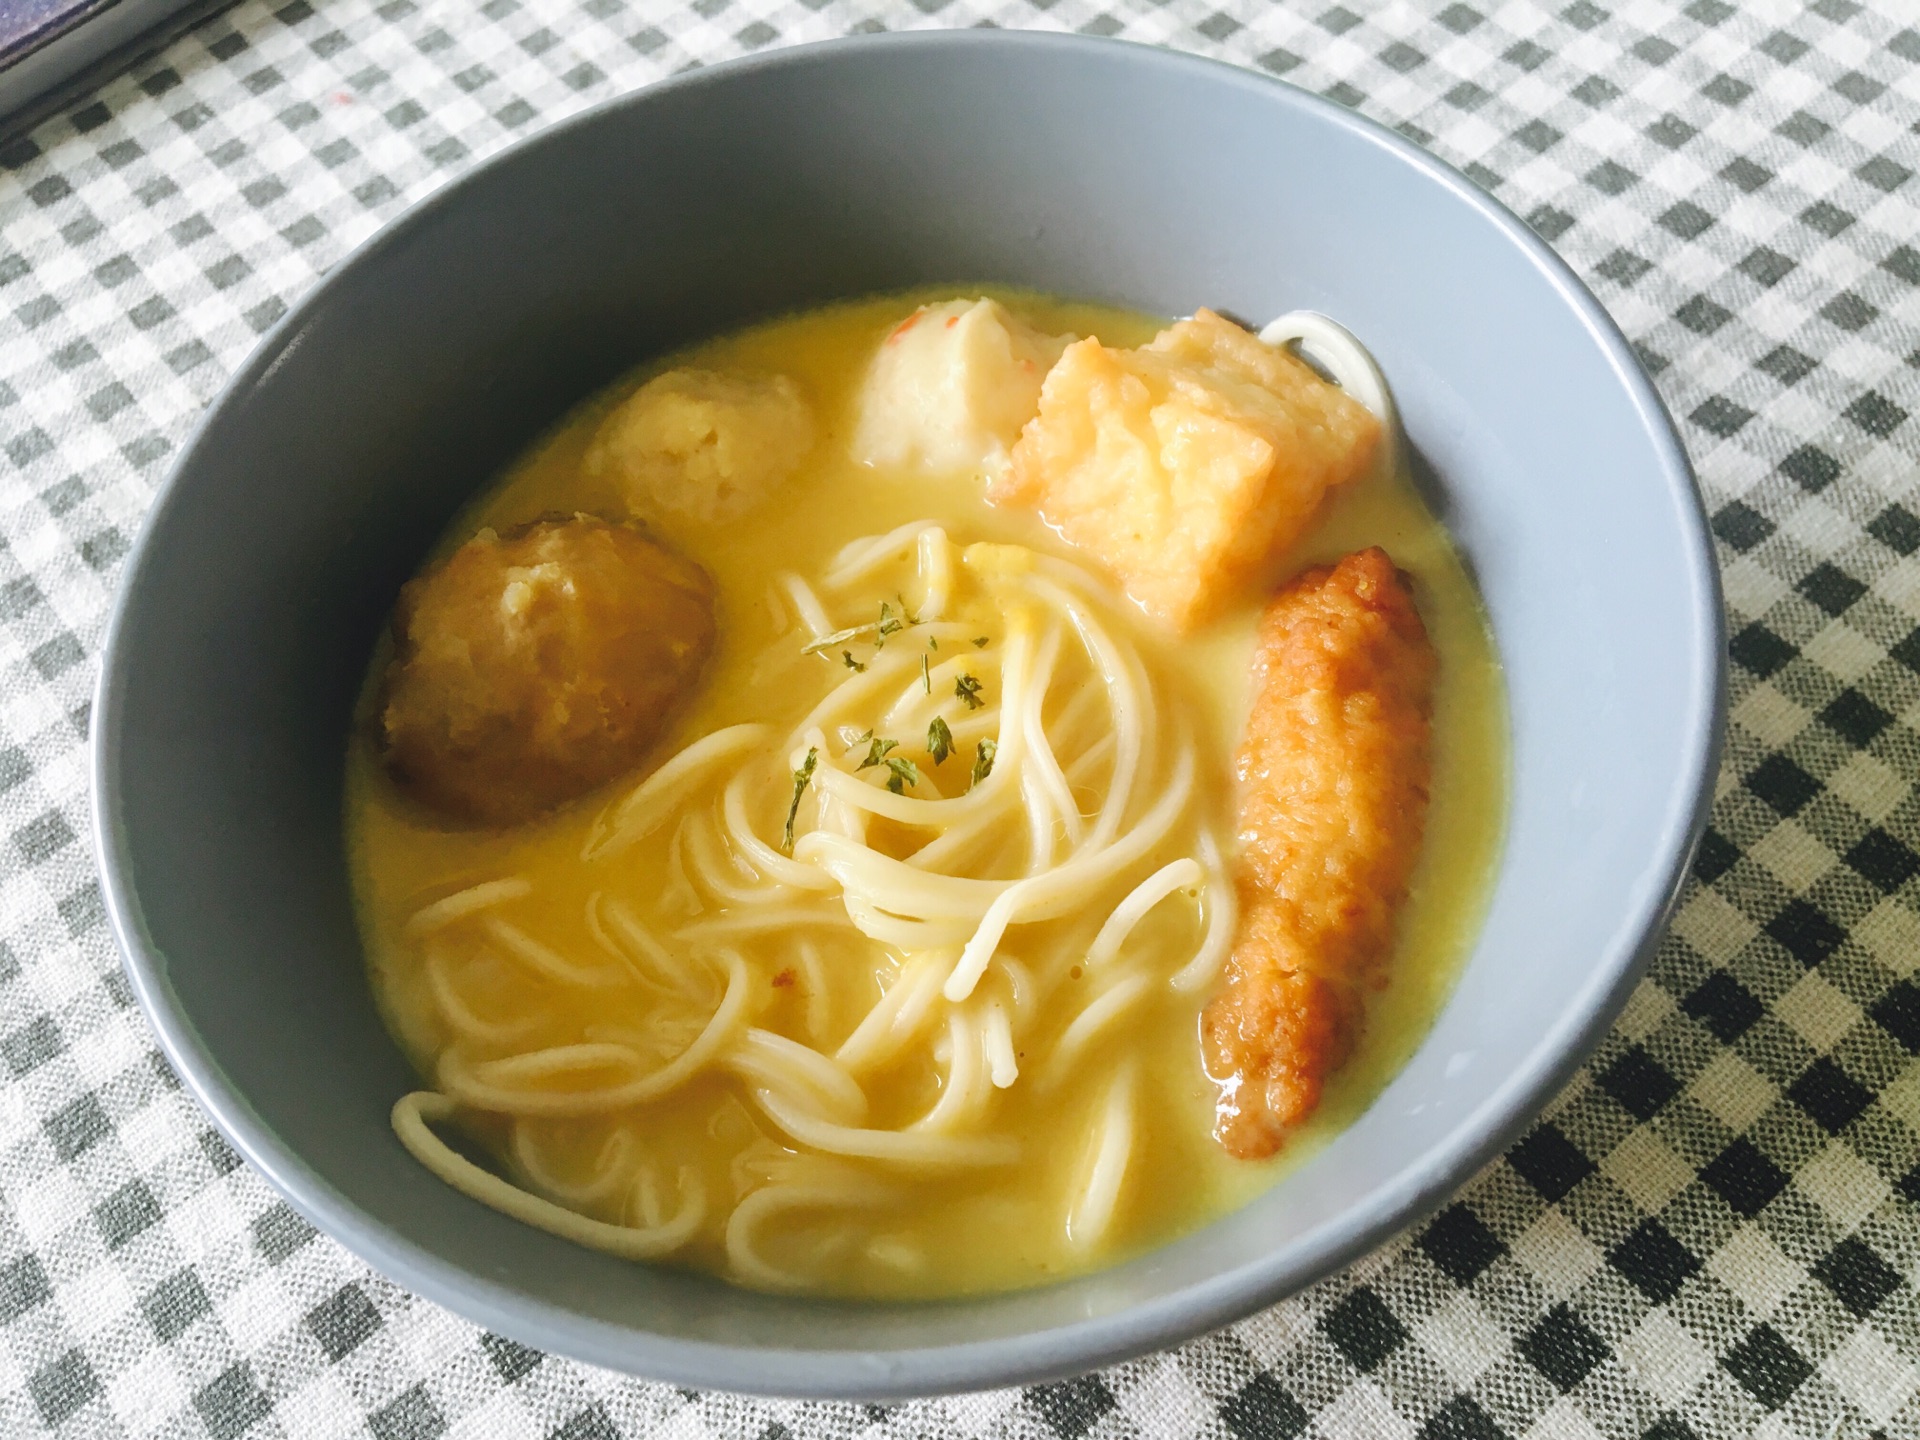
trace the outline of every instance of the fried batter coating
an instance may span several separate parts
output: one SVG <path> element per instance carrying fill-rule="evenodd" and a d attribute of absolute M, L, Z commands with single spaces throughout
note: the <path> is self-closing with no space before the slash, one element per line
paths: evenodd
<path fill-rule="evenodd" d="M 538 521 L 502 536 L 486 530 L 402 590 L 393 621 L 395 653 L 385 673 L 381 728 L 385 764 L 400 787 L 425 804 L 458 820 L 499 825 L 520 822 L 577 797 L 635 766 L 660 736 L 673 712 L 695 685 L 715 639 L 714 586 L 704 570 L 633 527 L 581 515 Z"/>
<path fill-rule="evenodd" d="M 1033 508 L 1070 543 L 1100 559 L 1137 603 L 1176 631 L 1191 632 L 1247 591 L 1270 560 L 1305 532 L 1328 490 L 1355 480 L 1372 462 L 1382 433 L 1378 418 L 1296 358 L 1205 308 L 1136 350 L 1106 348 L 1095 338 L 1070 344 L 1045 379 L 1037 416 L 1022 430 L 1007 473 L 989 489 L 993 502 Z"/>
<path fill-rule="evenodd" d="M 1419 853 L 1430 779 L 1430 721 L 1436 660 L 1405 576 L 1377 546 L 1304 572 L 1280 590 L 1262 616 L 1256 648 L 1252 706 L 1237 761 L 1240 929 L 1224 982 L 1202 1016 L 1202 1043 L 1208 1071 L 1222 1088 L 1214 1135 L 1233 1156 L 1250 1159 L 1268 1157 L 1317 1108 L 1325 1079 L 1347 1056 L 1360 1029 L 1365 991 L 1378 985 L 1392 945 L 1395 917 Z"/>

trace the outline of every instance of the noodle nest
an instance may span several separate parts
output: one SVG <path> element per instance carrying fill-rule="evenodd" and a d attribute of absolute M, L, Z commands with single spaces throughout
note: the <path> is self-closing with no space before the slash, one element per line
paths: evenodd
<path fill-rule="evenodd" d="M 472 1199 L 557 1236 L 628 1259 L 655 1260 L 706 1243 L 738 1283 L 779 1290 L 817 1281 L 778 1237 L 862 1217 L 867 1234 L 916 1186 L 1032 1160 L 997 1102 L 1014 1087 L 1085 1087 L 1089 1138 L 1058 1199 L 1060 1235 L 1074 1252 L 1095 1249 L 1112 1233 L 1136 1147 L 1141 1066 L 1106 1041 L 1159 993 L 1200 991 L 1216 978 L 1233 938 L 1234 904 L 1219 837 L 1196 791 L 1195 727 L 1153 678 L 1100 582 L 1075 565 L 1016 545 L 957 545 L 937 524 L 917 523 L 846 545 L 815 586 L 788 574 L 775 587 L 793 625 L 760 663 L 796 719 L 734 725 L 697 738 L 603 808 L 579 857 L 594 886 L 583 918 L 592 949 L 569 954 L 516 921 L 516 907 L 539 899 L 526 876 L 496 875 L 420 905 L 401 934 L 422 967 L 444 1034 L 432 1089 L 406 1095 L 393 1108 L 394 1131 L 419 1162 Z M 656 1107 L 700 1084 L 724 1085 L 748 1110 L 724 1185 L 658 1140 Z M 514 1181 L 473 1163 L 435 1130 L 456 1120 L 504 1138 Z M 935 1096 L 919 1113 L 896 1114 L 885 1077 L 911 1059 L 938 1074 Z M 626 1022 L 567 1027 L 548 1023 L 539 1000 L 586 992 Z M 1136 928 L 1164 906 L 1186 907 L 1184 949 L 1139 943 Z M 874 973 L 880 992 L 863 1014 L 836 1013 L 834 974 Z M 873 1232 L 867 1255 L 904 1269 L 917 1263 L 910 1242 Z M 758 1023 L 781 985 L 806 996 L 783 1029 Z M 548 1147 L 563 1132 L 589 1163 L 557 1164 Z M 665 837 L 665 865 L 636 865 L 639 848 Z M 1071 978 L 1085 1002 L 1064 1010 L 1056 999 Z M 502 984 L 528 1003 L 501 1006 Z"/>

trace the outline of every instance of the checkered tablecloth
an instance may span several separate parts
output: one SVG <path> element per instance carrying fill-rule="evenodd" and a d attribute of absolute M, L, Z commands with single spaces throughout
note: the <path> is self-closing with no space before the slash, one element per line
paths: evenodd
<path fill-rule="evenodd" d="M 1920 417 L 1920 0 L 1465 0 L 1417 5 L 1356 0 L 1112 0 L 249 0 L 0 153 L 0 1435 L 709 1437 L 1112 1436 L 1465 1440 L 1920 1436 Z M 886 1407 L 767 1403 L 652 1386 L 529 1351 L 404 1293 L 313 1232 L 234 1156 L 168 1071 L 120 973 L 85 840 L 88 701 L 104 619 L 128 542 L 198 411 L 290 303 L 386 219 L 513 140 L 609 95 L 749 50 L 858 31 L 985 23 L 1115 34 L 1223 57 L 1334 97 L 1432 147 L 1528 219 L 1597 290 L 1655 375 L 1695 457 L 1719 539 L 1733 639 L 1732 729 L 1709 832 L 1673 934 L 1613 1035 L 1537 1126 L 1431 1222 L 1303 1296 L 1184 1348 L 1061 1385 Z"/>

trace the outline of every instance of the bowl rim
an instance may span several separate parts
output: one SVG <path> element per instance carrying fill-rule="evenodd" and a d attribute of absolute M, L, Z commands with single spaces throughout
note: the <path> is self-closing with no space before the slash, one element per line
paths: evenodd
<path fill-rule="evenodd" d="M 1139 1356 L 1234 1322 L 1306 1288 L 1425 1218 L 1520 1135 L 1598 1045 L 1638 983 L 1676 908 L 1714 795 L 1727 708 L 1726 622 L 1717 563 L 1698 482 L 1673 420 L 1629 342 L 1586 284 L 1523 220 L 1454 167 L 1381 124 L 1280 79 L 1225 61 L 1128 41 L 1052 32 L 997 30 L 917 30 L 780 47 L 642 85 L 517 140 L 399 213 L 318 280 L 259 341 L 197 422 L 149 507 L 123 571 L 103 644 L 90 745 L 92 841 L 108 919 L 136 997 L 175 1072 L 237 1150 L 293 1209 L 374 1269 L 476 1324 L 579 1361 L 688 1387 L 795 1398 L 879 1401 L 1049 1381 Z M 1563 1019 L 1455 1131 L 1360 1204 L 1279 1252 L 1262 1255 L 1214 1277 L 1112 1313 L 1013 1336 L 887 1352 L 745 1347 L 638 1331 L 541 1301 L 436 1256 L 370 1217 L 279 1139 L 225 1074 L 178 1003 L 163 956 L 149 940 L 117 819 L 123 808 L 117 757 L 125 713 L 121 679 L 130 624 L 156 531 L 213 430 L 267 377 L 351 270 L 396 244 L 503 162 L 626 108 L 766 70 L 833 60 L 865 51 L 981 52 L 1127 50 L 1134 62 L 1250 89 L 1381 147 L 1479 213 L 1541 273 L 1599 350 L 1632 404 L 1674 498 L 1688 552 L 1694 650 L 1689 678 L 1705 692 L 1686 738 L 1689 760 L 1662 825 L 1653 872 L 1665 878 L 1634 901 Z"/>

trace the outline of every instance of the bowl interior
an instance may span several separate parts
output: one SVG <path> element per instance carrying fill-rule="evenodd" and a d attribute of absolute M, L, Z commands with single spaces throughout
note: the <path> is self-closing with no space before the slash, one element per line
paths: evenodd
<path fill-rule="evenodd" d="M 313 1219 L 401 1281 L 527 1343 L 685 1383 L 792 1393 L 883 1396 L 1055 1374 L 1181 1337 L 1300 1286 L 1419 1214 L 1512 1136 L 1622 1000 L 1676 887 L 1711 764 L 1719 698 L 1719 609 L 1696 498 L 1665 412 L 1592 299 L 1509 217 L 1406 144 L 1298 91 L 1221 67 L 1128 46 L 974 33 L 827 46 L 766 57 L 660 86 L 541 136 L 420 207 L 330 277 L 249 362 L 183 457 L 132 565 L 109 656 L 96 728 L 100 833 L 111 904 L 140 991 L 176 1064 L 247 1155 Z M 752 1295 L 695 1276 L 626 1265 L 526 1228 L 462 1198 L 412 1163 L 387 1129 L 388 1107 L 414 1081 L 371 1006 L 353 926 L 339 837 L 344 734 L 356 683 L 392 597 L 454 509 L 578 397 L 643 356 L 763 315 L 881 289 L 983 278 L 1176 314 L 1209 304 L 1253 320 L 1306 307 L 1333 314 L 1370 344 L 1391 380 L 1443 515 L 1481 584 L 1509 676 L 1513 777 L 1506 855 L 1477 951 L 1428 1041 L 1376 1104 L 1325 1152 L 1240 1213 L 1130 1265 L 1048 1289 L 964 1303 L 862 1306 Z"/>

